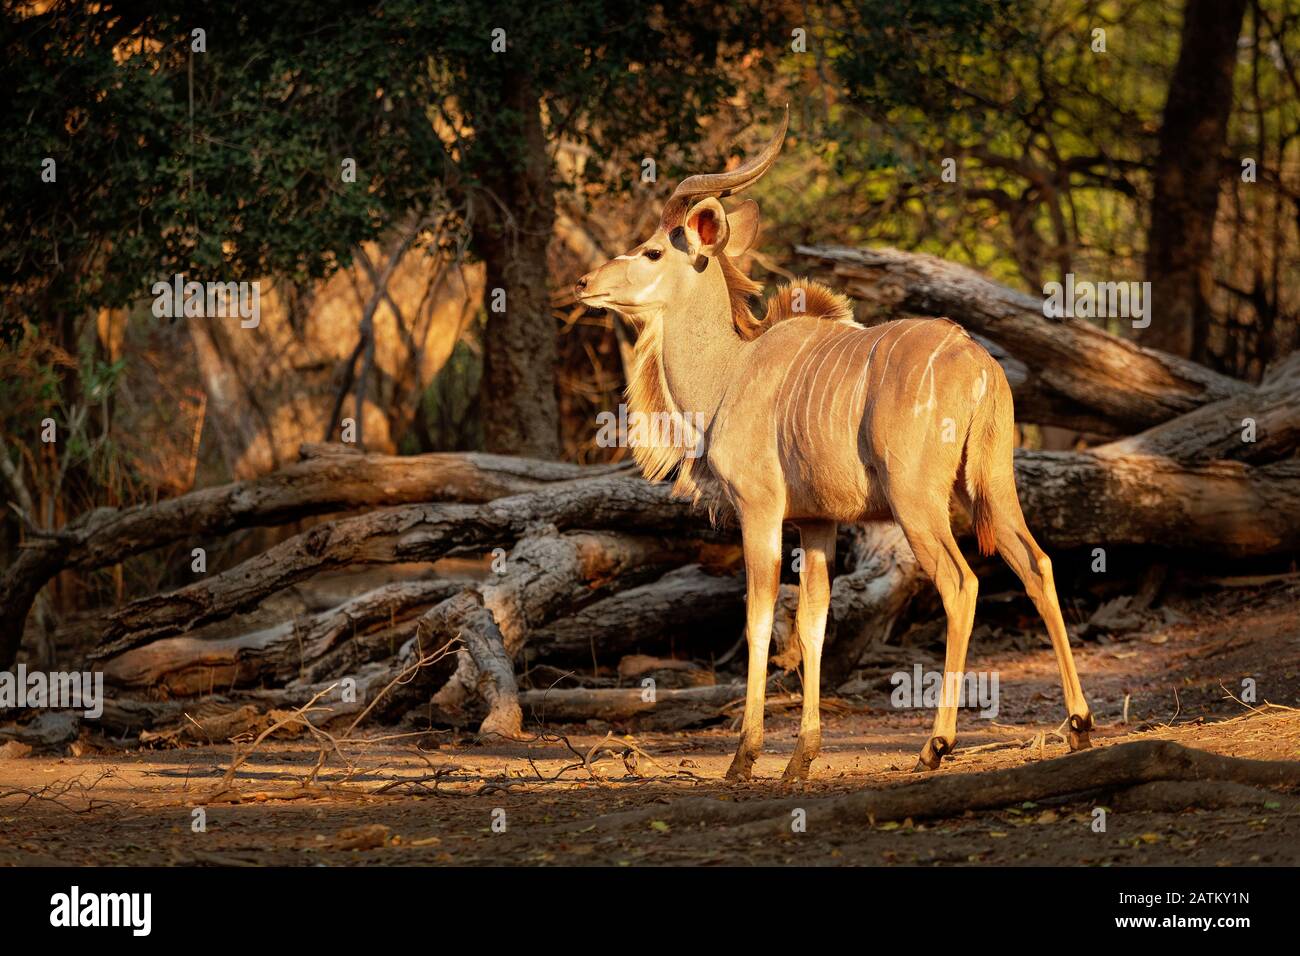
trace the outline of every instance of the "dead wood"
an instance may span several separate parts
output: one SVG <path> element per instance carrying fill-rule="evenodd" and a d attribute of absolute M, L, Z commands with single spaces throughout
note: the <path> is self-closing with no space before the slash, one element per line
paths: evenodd
<path fill-rule="evenodd" d="M 1295 352 L 1271 369 L 1260 386 L 1245 393 L 1212 403 L 1140 433 L 1094 449 L 1099 453 L 1117 456 L 1134 455 L 1167 457 L 1187 462 L 1227 458 L 1262 465 L 1292 456 L 1300 446 L 1300 352 Z"/>
<path fill-rule="evenodd" d="M 1186 465 L 1162 456 L 1121 456 L 1095 451 L 1083 453 L 1055 452 L 1017 452 L 1015 464 L 1017 485 L 1027 521 L 1041 544 L 1049 549 L 1117 545 L 1151 545 L 1231 558 L 1290 554 L 1300 550 L 1300 460 L 1291 459 L 1257 467 L 1225 460 Z"/>
<path fill-rule="evenodd" d="M 475 688 L 490 708 L 479 730 L 484 734 L 497 734 L 510 739 L 522 737 L 522 716 L 511 656 L 506 646 L 506 642 L 491 611 L 484 607 L 481 596 L 473 591 L 463 591 L 427 612 L 421 622 L 434 643 L 458 639 L 464 646 L 475 675 Z"/>
<path fill-rule="evenodd" d="M 1290 813 L 1300 811 L 1300 801 L 1292 796 L 1241 783 L 1214 780 L 1182 781 L 1162 780 L 1138 785 L 1119 792 L 1111 802 L 1114 809 L 1126 812 L 1155 812 L 1178 813 L 1190 810 L 1209 810 L 1239 807 L 1256 807 L 1279 810 Z"/>
<path fill-rule="evenodd" d="M 153 700 L 113 695 L 104 700 L 104 713 L 94 726 L 109 735 L 173 744 L 189 740 L 206 741 L 210 732 L 228 729 L 233 733 L 262 730 L 268 725 L 265 714 L 297 710 L 313 699 L 323 700 L 321 726 L 350 722 L 352 727 L 368 716 L 380 721 L 392 721 L 427 702 L 431 693 L 450 673 L 450 654 L 456 643 L 433 645 L 427 627 L 417 628 L 396 653 L 350 670 L 345 677 L 322 681 L 303 676 L 280 687 L 247 689 L 186 699 Z"/>
<path fill-rule="evenodd" d="M 823 685 L 831 689 L 847 679 L 868 643 L 887 641 L 894 622 L 911 601 L 929 582 L 911 550 L 901 529 L 893 523 L 878 523 L 854 528 L 851 571 L 833 579 L 825 651 L 823 657 Z"/>
<path fill-rule="evenodd" d="M 478 588 L 482 603 L 502 632 L 507 660 L 516 660 L 533 630 L 564 613 L 572 613 L 622 587 L 635 585 L 697 555 L 700 544 L 686 540 L 608 532 L 574 532 L 561 534 L 554 525 L 535 525 L 496 566 L 497 572 Z M 457 711 L 478 685 L 479 674 L 468 647 L 458 654 L 457 671 L 435 697 L 434 704 L 447 711 Z"/>
<path fill-rule="evenodd" d="M 646 687 L 590 689 L 584 688 L 536 690 L 520 693 L 520 703 L 527 718 L 544 726 L 550 723 L 583 722 L 590 720 L 613 722 L 634 721 L 640 726 L 663 730 L 674 730 L 717 719 L 726 705 L 745 696 L 745 688 L 741 683 L 676 689 L 661 689 Z"/>
<path fill-rule="evenodd" d="M 738 576 L 708 573 L 695 563 L 668 572 L 657 580 L 622 591 L 534 629 L 527 652 L 529 660 L 594 667 L 614 665 L 621 656 L 637 651 L 667 650 L 674 646 L 706 658 L 710 649 L 722 651 L 743 634 L 744 581 Z"/>
<path fill-rule="evenodd" d="M 302 726 L 284 720 L 290 712 L 275 709 L 264 710 L 253 704 L 243 704 L 231 708 L 196 716 L 187 712 L 179 722 L 158 730 L 142 730 L 139 735 L 139 744 L 175 746 L 185 743 L 204 745 L 223 744 L 235 737 L 250 733 L 254 734 L 273 729 L 280 737 L 291 738 L 301 736 Z"/>
<path fill-rule="evenodd" d="M 853 297 L 889 312 L 948 317 L 997 344 L 1024 363 L 1030 377 L 1014 385 L 1018 419 L 1111 435 L 1130 434 L 1182 415 L 1203 405 L 1247 393 L 1251 387 L 1179 357 L 1144 348 L 1112 334 L 1085 319 L 1046 319 L 1041 296 L 1029 295 L 998 284 L 970 268 L 929 255 L 886 248 L 863 249 L 835 247 L 797 246 L 796 252 L 816 262 L 826 280 Z"/>
<path fill-rule="evenodd" d="M 44 710 L 37 713 L 34 718 L 22 724 L 15 723 L 0 729 L 0 741 L 11 740 L 33 747 L 45 748 L 60 747 L 77 738 L 84 712 L 67 710 Z"/>
<path fill-rule="evenodd" d="M 53 537 L 41 537 L 27 542 L 17 561 L 0 576 L 0 667 L 8 667 L 17 651 L 28 611 L 46 581 L 65 568 L 88 570 L 108 566 L 150 550 L 190 538 L 224 534 L 247 527 L 281 524 L 322 513 L 431 501 L 483 502 L 583 478 L 619 472 L 627 466 L 581 466 L 478 453 L 408 456 L 327 454 L 312 446 L 309 458 L 258 478 L 197 491 L 155 504 L 122 509 L 100 508 L 78 517 Z"/>
<path fill-rule="evenodd" d="M 702 517 L 690 515 L 686 504 L 669 500 L 667 487 L 631 477 L 609 476 L 475 506 L 450 504 L 389 509 L 321 524 L 225 572 L 174 592 L 135 601 L 109 616 L 103 633 L 106 644 L 94 656 L 104 658 L 225 618 L 316 572 L 356 563 L 432 560 L 454 552 L 507 546 L 542 520 L 565 526 L 627 527 L 707 534 Z M 1300 548 L 1300 462 L 1288 460 L 1257 467 L 1229 460 L 1187 465 L 1167 458 L 1114 455 L 1104 450 L 1080 453 L 1019 452 L 1016 459 L 1017 482 L 1029 524 L 1049 548 L 1152 544 L 1232 557 L 1293 553 Z M 845 676 L 865 641 L 887 632 L 889 623 L 923 585 L 899 529 L 884 524 L 862 530 L 862 554 L 853 573 L 836 579 L 833 593 L 829 675 Z M 566 602 L 574 606 L 574 588 L 562 582 L 586 580 L 582 555 L 573 542 L 545 532 L 518 553 L 520 576 L 485 588 L 494 615 L 499 607 L 512 659 L 528 627 L 544 626 Z M 589 659 L 593 630 L 608 611 L 627 618 L 632 606 L 625 602 L 591 609 L 576 622 L 551 624 L 558 654 L 575 652 L 585 643 Z M 650 573 L 685 557 L 682 547 L 661 542 L 640 546 L 623 557 L 624 571 L 645 565 Z M 702 591 L 729 592 L 737 586 L 696 579 L 691 583 L 697 599 Z M 675 579 L 663 588 L 666 596 L 684 583 Z M 655 629 L 651 618 L 636 634 Z"/>
<path fill-rule="evenodd" d="M 671 499 L 668 485 L 649 483 L 634 477 L 614 476 L 563 484 L 548 490 L 497 499 L 484 505 L 434 504 L 393 508 L 319 524 L 224 572 L 166 594 L 142 598 L 127 605 L 107 618 L 101 645 L 91 658 L 103 659 L 139 645 L 250 609 L 265 597 L 314 574 L 351 565 L 435 560 L 453 553 L 481 553 L 492 548 L 510 546 L 531 527 L 544 521 L 560 528 L 632 528 L 651 533 L 714 536 L 701 516 L 691 514 L 688 503 Z"/>
<path fill-rule="evenodd" d="M 461 590 L 459 583 L 437 579 L 396 582 L 365 592 L 329 610 L 231 636 L 214 636 L 202 628 L 133 648 L 103 662 L 106 681 L 121 688 L 163 688 L 171 695 L 188 696 L 267 683 L 282 684 L 299 677 L 323 678 L 314 667 L 323 657 L 343 643 L 373 638 L 392 643 L 390 654 L 407 639 L 423 611 Z"/>

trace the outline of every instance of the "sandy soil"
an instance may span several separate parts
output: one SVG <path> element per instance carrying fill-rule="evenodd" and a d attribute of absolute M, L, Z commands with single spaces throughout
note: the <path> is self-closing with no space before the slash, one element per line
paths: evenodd
<path fill-rule="evenodd" d="M 534 742 L 475 742 L 469 735 L 430 734 L 349 748 L 350 771 L 335 758 L 309 790 L 298 785 L 317 760 L 317 748 L 307 741 L 268 741 L 251 756 L 236 780 L 238 796 L 212 800 L 232 753 L 230 746 L 151 751 L 94 750 L 82 756 L 0 760 L 0 865 L 262 865 L 601 864 L 605 865 L 866 864 L 1300 865 L 1300 815 L 1278 807 L 1151 813 L 1109 808 L 1106 832 L 1093 832 L 1093 807 L 1110 806 L 1107 794 L 977 813 L 950 820 L 812 827 L 808 832 L 765 835 L 714 825 L 675 826 L 652 817 L 621 825 L 611 814 L 664 805 L 688 795 L 739 801 L 805 795 L 809 799 L 906 780 L 932 719 L 927 711 L 891 709 L 887 689 L 832 699 L 824 712 L 823 752 L 807 785 L 785 785 L 779 779 L 798 727 L 797 701 L 776 705 L 768 714 L 768 748 L 751 783 L 729 785 L 723 778 L 736 737 L 728 724 L 677 733 L 638 733 L 632 738 L 643 753 L 633 768 L 607 754 L 585 769 L 580 758 L 616 728 L 570 725 Z M 1085 641 L 1075 657 L 1099 724 L 1095 745 L 1160 736 L 1221 754 L 1269 759 L 1300 759 L 1300 711 L 1285 709 L 1300 705 L 1300 584 L 1292 580 L 1255 588 L 1213 589 L 1178 606 L 1180 623 L 1146 626 L 1121 640 Z M 974 645 L 970 667 L 999 672 L 1002 708 L 994 721 L 963 713 L 958 750 L 937 773 L 977 772 L 1062 755 L 1066 746 L 1049 734 L 1063 716 L 1053 658 L 1046 646 L 1006 637 Z M 1254 711 L 1225 693 L 1241 694 L 1243 677 L 1257 681 L 1258 704 L 1283 705 Z M 194 809 L 206 813 L 206 832 L 193 831 Z"/>

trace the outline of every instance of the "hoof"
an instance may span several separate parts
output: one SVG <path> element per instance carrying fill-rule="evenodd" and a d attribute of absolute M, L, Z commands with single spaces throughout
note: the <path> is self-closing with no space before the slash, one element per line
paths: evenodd
<path fill-rule="evenodd" d="M 801 751 L 796 751 L 787 765 L 783 773 L 783 780 L 788 782 L 808 780 L 811 764 L 815 758 L 815 754 L 805 754 Z"/>
<path fill-rule="evenodd" d="M 1073 716 L 1069 718 L 1068 742 L 1071 752 L 1091 748 L 1089 733 L 1093 728 L 1092 716 L 1088 714 L 1083 716 Z"/>
<path fill-rule="evenodd" d="M 755 757 L 741 753 L 737 753 L 727 771 L 726 776 L 727 781 L 740 782 L 747 781 L 752 778 L 752 769 Z"/>
<path fill-rule="evenodd" d="M 808 780 L 811 764 L 818 755 L 820 750 L 820 734 L 811 734 L 805 737 L 801 735 L 790 760 L 783 774 L 783 780 L 788 781 Z"/>
<path fill-rule="evenodd" d="M 936 770 L 940 765 L 942 758 L 952 751 L 953 743 L 937 736 L 929 739 L 923 748 L 917 763 L 912 772 L 920 772 Z"/>

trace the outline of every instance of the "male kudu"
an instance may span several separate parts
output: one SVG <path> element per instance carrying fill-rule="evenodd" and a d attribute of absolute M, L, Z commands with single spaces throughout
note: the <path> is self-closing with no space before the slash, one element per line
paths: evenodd
<path fill-rule="evenodd" d="M 947 320 L 902 320 L 868 328 L 853 323 L 848 301 L 815 282 L 781 287 L 758 320 L 747 304 L 760 289 L 729 261 L 749 248 L 756 236 L 759 209 L 749 200 L 727 213 L 718 201 L 751 185 L 774 163 L 789 119 L 760 154 L 731 172 L 689 177 L 678 186 L 663 210 L 660 227 L 647 241 L 577 281 L 577 295 L 587 306 L 610 308 L 628 317 L 639 329 L 628 396 L 633 412 L 671 416 L 695 446 L 634 449 L 645 476 L 656 481 L 677 470 L 674 492 L 707 503 L 711 513 L 732 509 L 741 527 L 747 578 L 748 681 L 741 740 L 727 777 L 746 780 L 762 744 L 766 670 L 782 553 L 782 521 L 797 525 L 804 553 L 796 626 L 803 658 L 803 711 L 798 742 L 784 776 L 804 779 L 820 747 L 819 667 L 828 609 L 837 523 L 895 519 L 942 598 L 948 619 L 944 688 L 932 733 L 916 767 L 934 769 L 955 744 L 957 698 L 976 604 L 977 582 L 951 531 L 949 505 L 954 493 L 971 514 L 982 553 L 998 550 L 1016 573 L 1045 621 L 1059 665 L 1069 717 L 1071 749 L 1087 747 L 1092 721 L 1074 666 L 1049 563 L 1024 523 L 1013 476 L 1013 400 L 1002 369 L 961 327 Z"/>

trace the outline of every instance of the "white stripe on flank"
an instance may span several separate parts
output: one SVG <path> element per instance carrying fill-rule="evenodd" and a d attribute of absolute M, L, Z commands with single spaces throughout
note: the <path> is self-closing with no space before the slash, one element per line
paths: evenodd
<path fill-rule="evenodd" d="M 880 392 L 883 388 L 894 349 L 905 336 L 915 329 L 924 325 L 924 320 L 918 320 L 915 324 L 902 331 L 893 341 L 886 355 L 885 365 L 882 367 L 881 384 L 882 388 L 876 394 L 872 402 L 872 409 L 873 413 L 880 396 Z"/>
<path fill-rule="evenodd" d="M 819 403 L 819 421 L 824 419 L 826 400 L 832 393 L 835 382 L 834 372 L 838 367 L 840 358 L 843 354 L 845 345 L 852 342 L 852 333 L 846 330 L 836 330 L 827 337 L 834 339 L 839 331 L 838 339 L 827 352 L 814 375 L 805 406 L 805 432 L 811 441 L 813 436 L 811 426 L 811 409 L 819 375 L 832 355 L 836 356 L 822 394 L 822 399 Z M 838 356 L 836 352 L 837 346 L 839 350 Z"/>
<path fill-rule="evenodd" d="M 851 368 L 861 339 L 858 334 L 867 332 L 859 326 L 846 332 L 845 337 L 847 347 L 840 354 L 831 370 L 831 380 L 824 397 L 822 405 L 829 432 L 829 423 L 835 416 L 834 406 L 835 401 L 845 396 L 846 389 L 840 386 L 847 384 L 846 374 Z M 845 360 L 845 368 L 841 370 L 841 363 Z"/>
<path fill-rule="evenodd" d="M 901 340 L 908 334 L 923 325 L 923 320 L 918 320 L 917 323 L 902 331 L 894 340 L 886 356 L 885 364 L 882 369 L 882 383 L 887 373 L 892 357 L 892 353 Z"/>
<path fill-rule="evenodd" d="M 787 366 L 777 390 L 774 405 L 778 406 L 778 415 L 773 417 L 780 421 L 777 433 L 778 445 L 784 431 L 792 399 L 785 389 L 787 383 L 794 368 L 805 348 L 814 343 L 811 336 L 800 343 L 799 347 Z M 779 408 L 782 399 L 786 399 L 784 409 Z"/>
<path fill-rule="evenodd" d="M 800 374 L 795 380 L 794 386 L 791 392 L 791 408 L 797 400 L 806 404 L 808 400 L 806 388 L 810 370 L 813 364 L 824 351 L 828 344 L 835 344 L 832 337 L 824 335 L 819 335 L 813 349 L 805 358 L 802 364 Z M 792 442 L 796 436 L 792 423 L 797 416 L 797 409 L 790 420 L 789 434 Z M 822 332 L 820 328 L 816 332 Z"/>
<path fill-rule="evenodd" d="M 937 403 L 935 393 L 935 373 L 933 367 L 934 360 L 946 345 L 953 334 L 951 328 L 932 352 L 927 362 L 914 395 L 914 403 L 913 416 L 917 417 L 923 410 L 933 409 Z M 918 399 L 928 376 L 930 386 L 930 395 L 924 406 Z"/>
<path fill-rule="evenodd" d="M 868 356 L 868 360 L 851 394 L 846 416 L 846 427 L 852 439 L 854 430 L 852 421 L 854 410 L 857 406 L 859 392 L 865 388 L 876 349 L 886 336 L 887 328 L 881 327 L 880 332 L 872 346 Z M 873 331 L 869 329 L 863 331 Z"/>

